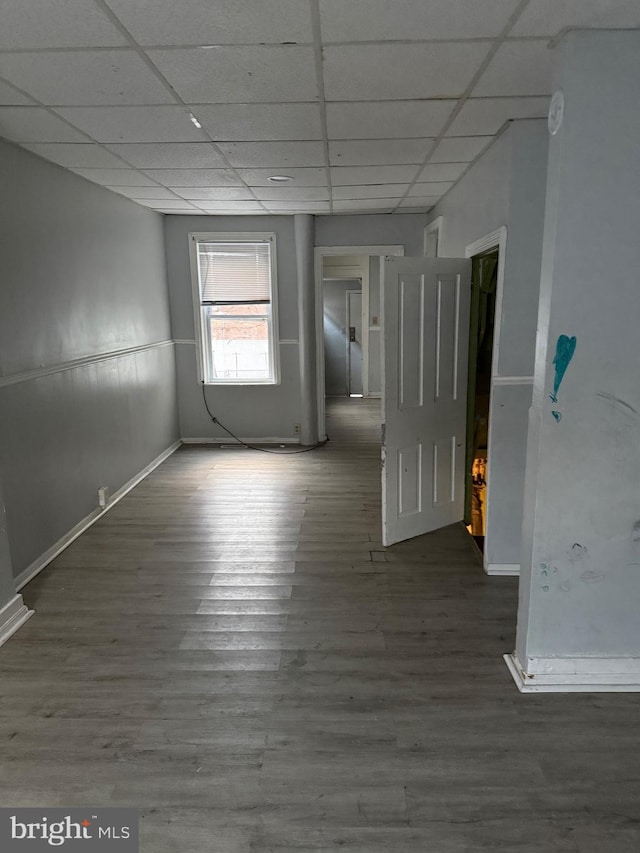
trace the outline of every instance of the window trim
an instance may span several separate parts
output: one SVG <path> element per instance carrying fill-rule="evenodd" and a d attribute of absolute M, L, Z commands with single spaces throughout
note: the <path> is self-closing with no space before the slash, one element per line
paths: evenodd
<path fill-rule="evenodd" d="M 280 370 L 278 309 L 277 243 L 275 232 L 208 232 L 192 232 L 188 234 L 196 349 L 197 371 L 198 382 L 205 385 L 232 386 L 279 385 L 281 381 Z M 269 242 L 271 246 L 270 254 L 271 274 L 270 290 L 271 306 L 269 350 L 273 371 L 270 379 L 234 379 L 230 380 L 220 379 L 206 381 L 205 376 L 205 332 L 202 316 L 200 293 L 200 284 L 198 272 L 198 253 L 197 248 L 199 242 Z"/>

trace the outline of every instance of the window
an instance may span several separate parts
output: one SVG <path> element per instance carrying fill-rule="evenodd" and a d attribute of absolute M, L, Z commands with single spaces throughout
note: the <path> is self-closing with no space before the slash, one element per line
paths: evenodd
<path fill-rule="evenodd" d="M 275 234 L 237 234 L 212 233 L 190 235 L 200 379 L 208 384 L 275 384 L 278 380 L 275 290 Z"/>

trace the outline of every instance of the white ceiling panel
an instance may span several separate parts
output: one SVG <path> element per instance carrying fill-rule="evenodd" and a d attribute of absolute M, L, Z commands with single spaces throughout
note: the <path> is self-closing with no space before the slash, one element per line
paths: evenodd
<path fill-rule="evenodd" d="M 331 167 L 331 180 L 333 186 L 363 184 L 406 183 L 414 180 L 418 167 L 415 165 L 398 165 L 394 166 Z"/>
<path fill-rule="evenodd" d="M 126 44 L 125 38 L 95 3 L 81 0 L 1 0 L 0 49 L 34 49 L 54 47 L 71 47 L 116 46 Z"/>
<path fill-rule="evenodd" d="M 141 187 L 140 186 L 134 187 L 108 186 L 106 188 L 136 200 L 144 199 L 167 200 L 176 200 L 176 195 L 166 188 L 157 186 Z"/>
<path fill-rule="evenodd" d="M 298 187 L 291 185 L 270 185 L 263 187 L 254 187 L 253 190 L 257 198 L 266 202 L 277 201 L 285 201 L 293 203 L 303 201 L 328 201 L 329 197 L 329 192 L 328 187 Z"/>
<path fill-rule="evenodd" d="M 419 176 L 419 181 L 424 182 L 434 182 L 453 181 L 457 180 L 467 167 L 466 163 L 440 163 L 438 164 L 430 164 L 425 167 Z"/>
<path fill-rule="evenodd" d="M 285 213 L 308 212 L 317 213 L 326 212 L 330 212 L 330 205 L 328 201 L 321 201 L 301 202 L 291 201 L 287 202 L 271 201 L 265 201 L 264 204 L 267 209 L 280 214 Z"/>
<path fill-rule="evenodd" d="M 375 198 L 355 201 L 347 200 L 334 200 L 333 205 L 334 211 L 348 211 L 352 212 L 365 211 L 371 212 L 377 210 L 381 212 L 391 211 L 399 202 L 401 198 L 390 199 L 386 198 L 380 199 Z"/>
<path fill-rule="evenodd" d="M 239 167 L 276 167 L 285 169 L 290 166 L 323 166 L 326 162 L 323 142 L 302 141 L 300 142 L 220 142 L 219 147 L 232 166 Z"/>
<path fill-rule="evenodd" d="M 326 186 L 327 181 L 326 170 L 323 168 L 288 168 L 285 174 L 294 178 L 293 184 L 301 187 L 308 186 L 313 187 Z M 268 178 L 274 174 L 273 169 L 238 169 L 238 173 L 249 186 L 271 186 Z"/>
<path fill-rule="evenodd" d="M 264 212 L 264 209 L 259 202 L 248 200 L 240 200 L 236 201 L 230 200 L 228 201 L 224 201 L 212 208 L 204 203 L 199 204 L 200 209 L 210 211 L 211 209 L 218 210 L 222 210 L 226 212 Z"/>
<path fill-rule="evenodd" d="M 193 108 L 196 116 L 214 140 L 223 141 L 322 140 L 322 129 L 319 106 L 315 104 L 234 104 L 232 105 L 198 106 Z"/>
<path fill-rule="evenodd" d="M 298 0 L 215 0 L 215 4 L 208 0 L 154 0 L 108 0 L 109 5 L 136 40 L 143 45 L 202 45 L 301 42 L 311 42 L 312 36 L 309 3 Z"/>
<path fill-rule="evenodd" d="M 293 46 L 272 47 L 264 46 L 234 47 L 220 46 L 210 50 L 196 49 L 174 50 L 170 49 L 149 51 L 149 56 L 181 97 L 191 103 L 241 103 L 267 101 L 281 102 L 296 101 L 313 101 L 318 98 L 313 49 L 309 47 Z"/>
<path fill-rule="evenodd" d="M 155 182 L 136 170 L 124 168 L 118 169 L 104 169 L 74 168 L 71 170 L 93 182 L 105 185 L 118 186 L 141 187 L 155 186 Z"/>
<path fill-rule="evenodd" d="M 331 42 L 382 40 L 419 40 L 497 37 L 520 0 L 434 0 L 416 2 L 412 0 L 337 0 L 320 0 L 320 10 L 323 40 Z"/>
<path fill-rule="evenodd" d="M 496 134 L 505 122 L 511 119 L 547 117 L 549 102 L 549 97 L 539 98 L 479 98 L 467 100 L 460 112 L 447 131 L 447 135 L 454 136 Z"/>
<path fill-rule="evenodd" d="M 198 208 L 194 207 L 190 205 L 182 199 L 172 199 L 162 200 L 156 199 L 134 198 L 133 200 L 142 205 L 153 209 L 166 210 L 187 210 L 191 212 L 198 212 Z"/>
<path fill-rule="evenodd" d="M 486 146 L 490 143 L 493 138 L 492 136 L 472 136 L 468 137 L 454 137 L 442 139 L 438 146 L 430 158 L 430 163 L 436 163 L 443 162 L 447 163 L 460 162 L 470 162 L 474 160 Z"/>
<path fill-rule="evenodd" d="M 171 190 L 183 198 L 197 202 L 204 201 L 218 201 L 223 202 L 226 200 L 254 200 L 254 196 L 250 190 L 243 186 L 195 187 L 187 187 L 170 185 Z"/>
<path fill-rule="evenodd" d="M 122 168 L 126 165 L 111 153 L 95 143 L 81 144 L 53 143 L 29 143 L 22 146 L 42 157 L 65 167 L 88 168 Z"/>
<path fill-rule="evenodd" d="M 427 100 L 398 102 L 388 101 L 373 104 L 369 102 L 351 103 L 327 103 L 328 132 L 330 140 L 343 139 L 386 139 L 395 138 L 434 137 L 438 135 L 456 104 L 456 100 Z"/>
<path fill-rule="evenodd" d="M 409 184 L 405 183 L 402 184 L 384 184 L 335 186 L 331 189 L 334 200 L 353 200 L 373 198 L 379 199 L 384 197 L 389 199 L 401 197 L 407 191 Z"/>
<path fill-rule="evenodd" d="M 449 190 L 453 185 L 453 181 L 449 182 L 420 182 L 415 184 L 408 193 L 409 197 L 421 197 L 434 196 L 439 197 Z"/>
<path fill-rule="evenodd" d="M 0 136 L 18 142 L 87 142 L 86 136 L 70 127 L 66 122 L 42 108 L 36 107 L 0 107 Z"/>
<path fill-rule="evenodd" d="M 549 49 L 547 40 L 533 40 L 531 41 L 509 41 L 502 44 L 472 92 L 472 97 L 492 96 L 550 95 L 552 88 L 552 73 L 553 51 Z"/>
<path fill-rule="evenodd" d="M 223 158 L 210 143 L 189 143 L 125 144 L 112 144 L 106 147 L 136 168 L 147 169 L 156 168 L 165 169 L 198 168 L 217 168 L 226 166 Z"/>
<path fill-rule="evenodd" d="M 640 4 L 635 0 L 531 0 L 512 31 L 510 36 L 542 36 L 551 37 L 556 35 L 562 30 L 569 27 L 577 28 L 602 27 L 613 28 L 640 27 Z"/>
<path fill-rule="evenodd" d="M 403 200 L 400 204 L 400 208 L 412 208 L 416 207 L 421 209 L 425 208 L 429 209 L 440 200 L 441 196 L 436 195 L 434 196 L 420 196 L 416 197 L 410 196 Z"/>
<path fill-rule="evenodd" d="M 324 48 L 325 95 L 329 101 L 441 98 L 459 97 L 467 88 L 474 74 L 487 54 L 491 43 L 482 41 L 462 44 L 453 43 L 356 45 Z"/>
<path fill-rule="evenodd" d="M 99 142 L 174 142 L 205 141 L 206 137 L 204 133 L 193 125 L 186 110 L 179 106 L 149 106 L 147 107 L 106 107 L 102 108 L 80 107 L 61 107 L 55 111 L 69 120 Z M 66 140 L 42 140 L 46 141 L 68 141 Z"/>
<path fill-rule="evenodd" d="M 240 182 L 231 169 L 150 169 L 145 170 L 145 174 L 162 184 L 174 186 L 207 186 L 236 185 Z"/>
<path fill-rule="evenodd" d="M 34 104 L 34 100 L 18 91 L 7 83 L 0 81 L 0 105 L 5 105 L 9 106 L 16 105 L 30 105 Z"/>
<path fill-rule="evenodd" d="M 75 52 L 51 52 L 0 54 L 0 75 L 45 104 L 77 106 L 164 103 L 174 103 L 175 99 L 135 51 L 79 51 Z"/>
<path fill-rule="evenodd" d="M 329 143 L 330 164 L 334 166 L 389 165 L 402 164 L 421 164 L 433 145 L 434 139 L 394 139 L 392 140 L 376 140 L 334 141 Z"/>

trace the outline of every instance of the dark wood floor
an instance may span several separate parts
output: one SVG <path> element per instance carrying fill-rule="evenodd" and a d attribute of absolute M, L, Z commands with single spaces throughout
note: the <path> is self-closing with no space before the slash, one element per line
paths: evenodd
<path fill-rule="evenodd" d="M 636 853 L 640 848 L 640 695 L 519 695 L 500 656 L 514 646 L 518 581 L 484 576 L 467 533 L 457 526 L 385 550 L 380 543 L 379 415 L 375 401 L 353 400 L 330 404 L 329 445 L 315 452 L 281 457 L 240 449 L 189 448 L 178 451 L 26 588 L 25 599 L 38 613 L 0 651 L 1 805 L 132 806 L 141 809 L 141 850 L 147 853 L 274 853 L 341 850 L 347 853 L 452 853 L 486 851 L 509 853 Z"/>

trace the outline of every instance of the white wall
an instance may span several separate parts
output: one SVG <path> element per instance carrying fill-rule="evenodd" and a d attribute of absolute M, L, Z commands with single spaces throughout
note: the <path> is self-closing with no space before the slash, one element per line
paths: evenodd
<path fill-rule="evenodd" d="M 3 481 L 13 570 L 18 575 L 97 506 L 97 487 L 107 484 L 113 493 L 177 439 L 174 356 L 171 338 L 161 217 L 13 145 L 0 143 L 0 175 L 3 191 L 0 212 L 0 255 L 3 261 L 0 296 L 0 477 Z"/>
<path fill-rule="evenodd" d="M 489 571 L 516 570 L 520 562 L 528 410 L 531 400 L 543 225 L 548 134 L 543 120 L 513 121 L 463 178 L 430 213 L 429 220 L 443 216 L 439 254 L 448 257 L 464 257 L 467 246 L 503 225 L 507 227 L 502 308 L 496 326 L 498 353 L 491 390 L 490 413 L 489 478 L 485 562 Z"/>
<path fill-rule="evenodd" d="M 595 658 L 601 673 L 607 670 L 607 659 L 624 658 L 638 689 L 640 646 L 637 605 L 640 598 L 640 498 L 640 361 L 638 353 L 640 242 L 640 112 L 637 108 L 640 59 L 640 32 L 571 32 L 560 47 L 558 85 L 565 95 L 564 122 L 557 135 L 551 138 L 533 402 L 529 436 L 523 570 L 518 628 L 518 657 L 527 670 L 536 659 L 571 658 L 579 668 Z M 557 341 L 561 335 L 576 339 L 575 351 L 553 401 Z"/>

